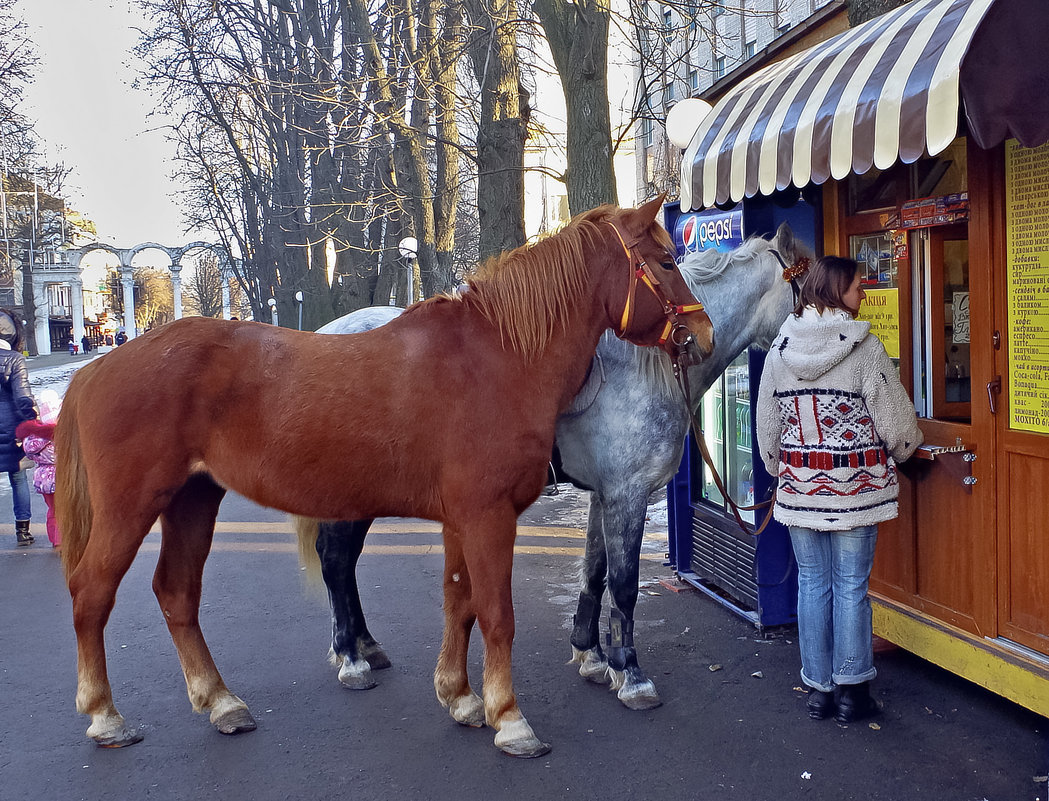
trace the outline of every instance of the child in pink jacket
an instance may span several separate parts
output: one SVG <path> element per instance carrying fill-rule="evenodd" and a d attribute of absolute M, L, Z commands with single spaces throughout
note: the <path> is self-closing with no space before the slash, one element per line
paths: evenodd
<path fill-rule="evenodd" d="M 57 393 L 46 391 L 40 397 L 40 419 L 24 421 L 16 428 L 16 437 L 22 440 L 22 445 L 27 457 L 35 463 L 33 482 L 35 490 L 41 494 L 47 507 L 46 528 L 48 536 L 53 548 L 58 548 L 61 544 L 61 535 L 54 517 L 55 468 L 54 431 L 60 404 Z"/>

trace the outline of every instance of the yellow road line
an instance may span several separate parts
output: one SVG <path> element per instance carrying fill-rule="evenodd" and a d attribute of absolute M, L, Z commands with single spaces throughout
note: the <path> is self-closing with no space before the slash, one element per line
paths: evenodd
<path fill-rule="evenodd" d="M 215 530 L 216 535 L 237 534 L 280 538 L 272 541 L 250 541 L 244 542 L 214 541 L 211 551 L 217 552 L 296 553 L 297 547 L 290 524 L 286 522 L 217 522 Z M 385 519 L 372 524 L 371 533 L 378 535 L 409 535 L 440 536 L 441 525 L 430 521 Z M 386 555 L 443 555 L 442 543 L 404 545 L 377 543 L 373 540 L 365 545 L 364 553 Z M 575 540 L 585 539 L 585 531 L 578 528 L 546 526 L 518 526 L 517 533 L 519 538 L 553 538 Z M 515 554 L 531 554 L 584 557 L 584 547 L 524 544 L 519 542 L 514 549 Z M 0 556 L 50 553 L 52 549 L 37 546 L 32 548 L 0 551 Z M 159 552 L 160 544 L 156 539 L 145 541 L 140 551 Z M 47 539 L 44 524 L 32 524 L 34 535 Z M 660 554 L 641 554 L 641 560 L 662 562 L 664 557 Z M 663 535 L 649 535 L 646 539 L 666 542 L 667 536 Z M 150 530 L 150 535 L 160 535 L 159 525 Z"/>
<path fill-rule="evenodd" d="M 293 554 L 297 553 L 297 544 L 290 542 L 261 541 L 251 542 L 229 542 L 219 541 L 212 544 L 211 552 L 237 553 L 260 553 Z M 420 545 L 392 545 L 366 544 L 363 554 L 411 556 L 444 555 L 443 545 L 437 543 Z M 564 556 L 579 558 L 584 557 L 584 548 L 571 546 L 537 545 L 517 544 L 514 549 L 515 554 Z M 27 556 L 53 553 L 52 548 L 30 547 L 0 551 L 0 556 Z M 160 549 L 160 543 L 155 540 L 146 540 L 138 552 L 157 553 Z M 645 561 L 662 562 L 665 558 L 660 554 L 643 553 L 640 558 Z"/>
<path fill-rule="evenodd" d="M 235 522 L 221 521 L 216 524 L 215 534 L 251 534 L 259 536 L 278 535 L 294 536 L 290 523 L 284 522 Z M 381 520 L 373 524 L 370 530 L 370 534 L 441 534 L 441 525 L 430 521 L 408 520 Z M 537 537 L 585 539 L 585 530 L 573 527 L 539 526 L 520 525 L 517 530 L 519 537 Z M 46 537 L 45 523 L 33 523 L 30 528 L 34 536 Z M 667 541 L 667 534 L 646 535 L 646 540 Z M 150 534 L 160 534 L 159 523 L 151 529 Z"/>

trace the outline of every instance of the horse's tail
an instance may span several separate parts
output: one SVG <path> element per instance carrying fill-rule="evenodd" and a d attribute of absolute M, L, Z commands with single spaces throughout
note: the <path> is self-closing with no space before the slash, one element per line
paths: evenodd
<path fill-rule="evenodd" d="M 292 516 L 292 521 L 297 537 L 299 562 L 304 571 L 304 575 L 309 586 L 323 586 L 323 580 L 320 557 L 316 549 L 316 545 L 319 534 L 319 519 L 297 516 Z"/>
<path fill-rule="evenodd" d="M 77 394 L 74 390 L 66 394 L 55 432 L 56 474 L 55 505 L 56 520 L 62 535 L 62 560 L 67 581 L 81 560 L 89 537 L 92 521 L 92 511 L 87 474 L 83 458 L 77 407 Z"/>

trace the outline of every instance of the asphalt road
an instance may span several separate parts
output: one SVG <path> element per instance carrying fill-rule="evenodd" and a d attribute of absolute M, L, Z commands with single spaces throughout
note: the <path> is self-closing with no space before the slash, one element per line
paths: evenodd
<path fill-rule="evenodd" d="M 371 627 L 394 663 L 372 691 L 343 690 L 325 659 L 330 631 L 326 601 L 304 587 L 284 517 L 234 497 L 226 501 L 205 578 L 201 624 L 230 689 L 247 701 L 259 723 L 257 732 L 223 737 L 189 707 L 176 655 L 149 586 L 159 538 L 151 534 L 121 588 L 106 638 L 117 707 L 146 735 L 143 742 L 121 750 L 99 749 L 83 735 L 89 721 L 74 711 L 75 647 L 69 603 L 57 556 L 45 547 L 18 548 L 6 522 L 0 540 L 0 800 L 145 799 L 480 799 L 675 798 L 753 801 L 783 799 L 959 801 L 1045 799 L 1047 756 L 1046 720 L 901 651 L 879 655 L 875 694 L 886 708 L 874 725 L 809 721 L 799 687 L 797 647 L 790 630 L 763 640 L 750 625 L 697 592 L 681 588 L 649 547 L 636 634 L 643 664 L 657 684 L 665 706 L 644 713 L 625 710 L 607 689 L 585 683 L 566 662 L 582 532 L 550 526 L 582 512 L 578 495 L 542 499 L 525 517 L 514 569 L 517 616 L 515 679 L 522 710 L 554 751 L 538 760 L 516 761 L 494 749 L 491 730 L 456 726 L 434 699 L 431 679 L 441 635 L 439 534 L 423 521 L 385 521 L 361 562 L 361 588 Z M 475 686 L 480 686 L 480 645 L 477 636 L 470 656 Z"/>
<path fill-rule="evenodd" d="M 806 719 L 795 638 L 791 629 L 762 638 L 751 625 L 701 594 L 678 584 L 660 559 L 665 545 L 653 536 L 646 545 L 636 631 L 640 660 L 660 690 L 665 705 L 647 712 L 628 712 L 606 688 L 585 683 L 566 662 L 582 537 L 586 498 L 574 491 L 542 499 L 522 517 L 514 579 L 516 608 L 515 683 L 523 712 L 553 752 L 537 760 L 513 760 L 493 747 L 491 730 L 458 727 L 436 702 L 431 684 L 442 626 L 440 537 L 434 525 L 423 521 L 383 520 L 360 564 L 360 586 L 371 629 L 394 662 L 375 689 L 359 693 L 342 688 L 326 660 L 330 631 L 326 599 L 304 585 L 284 515 L 232 496 L 225 501 L 204 582 L 201 624 L 226 683 L 252 708 L 259 730 L 230 738 L 219 734 L 190 708 L 177 658 L 150 587 L 160 537 L 151 533 L 123 583 L 106 633 L 110 674 L 118 707 L 146 738 L 128 749 L 101 750 L 84 736 L 88 720 L 74 711 L 76 657 L 70 605 L 57 556 L 47 546 L 40 514 L 34 521 L 37 545 L 16 548 L 8 489 L 0 491 L 0 801 L 304 799 L 577 799 L 581 798 L 868 801 L 1045 801 L 1049 754 L 1046 720 L 900 650 L 877 655 L 874 693 L 885 709 L 875 721 L 849 725 Z M 481 646 L 476 633 L 470 659 L 474 687 L 481 687 Z"/>

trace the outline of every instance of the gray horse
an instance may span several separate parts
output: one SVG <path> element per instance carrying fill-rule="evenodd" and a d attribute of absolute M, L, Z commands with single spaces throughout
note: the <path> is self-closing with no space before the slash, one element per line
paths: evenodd
<path fill-rule="evenodd" d="M 580 675 L 591 681 L 611 684 L 621 702 L 631 709 L 649 709 L 661 703 L 654 684 L 639 666 L 633 640 L 634 612 L 638 594 L 639 562 L 648 500 L 652 493 L 669 482 L 680 462 L 689 422 L 680 388 L 674 382 L 669 361 L 663 354 L 631 345 L 606 333 L 600 342 L 589 377 L 570 408 L 557 422 L 556 440 L 562 476 L 591 493 L 581 592 L 570 641 Z M 707 360 L 687 369 L 694 403 L 748 345 L 766 348 L 793 307 L 791 286 L 784 278 L 784 269 L 812 256 L 783 224 L 771 241 L 753 237 L 728 254 L 709 251 L 686 255 L 679 266 L 694 295 L 703 303 L 716 331 L 716 350 Z M 355 570 L 371 520 L 320 523 L 317 550 L 333 611 L 332 658 L 344 686 L 363 690 L 376 685 L 371 671 L 390 666 L 389 658 L 368 631 L 360 601 Z M 354 333 L 383 325 L 402 311 L 393 307 L 373 307 L 351 313 L 320 328 L 319 333 Z M 608 653 L 600 645 L 599 617 L 606 581 L 610 596 Z"/>

